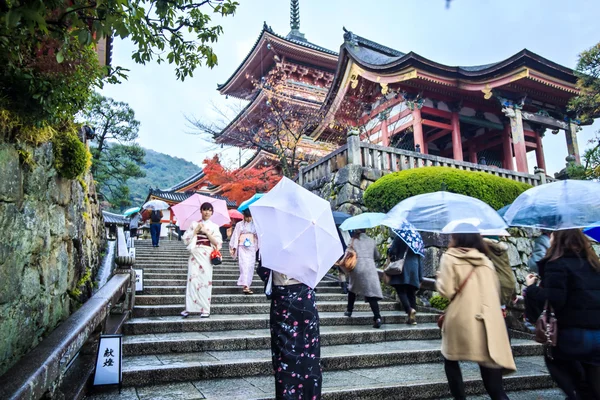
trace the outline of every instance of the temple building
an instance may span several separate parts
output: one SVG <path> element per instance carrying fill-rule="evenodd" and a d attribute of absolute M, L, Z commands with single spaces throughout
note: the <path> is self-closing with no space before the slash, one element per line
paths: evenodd
<path fill-rule="evenodd" d="M 534 150 L 538 168 L 546 169 L 542 140 L 548 128 L 554 133 L 564 131 L 569 154 L 574 155 L 579 163 L 577 140 L 579 122 L 567 110 L 568 101 L 579 93 L 573 71 L 525 49 L 505 60 L 488 65 L 461 67 L 447 66 L 425 58 L 413 52 L 403 53 L 361 37 L 349 31 L 345 31 L 335 77 L 323 105 L 327 118 L 312 134 L 313 139 L 318 140 L 332 121 L 345 124 L 351 129 L 359 130 L 362 141 L 464 161 L 529 173 L 527 153 Z M 345 137 L 340 136 L 337 143 L 345 143 Z"/>

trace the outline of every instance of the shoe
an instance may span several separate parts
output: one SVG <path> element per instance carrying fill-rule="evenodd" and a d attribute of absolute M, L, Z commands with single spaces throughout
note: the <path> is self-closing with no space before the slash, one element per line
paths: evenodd
<path fill-rule="evenodd" d="M 199 316 L 202 318 L 209 318 L 210 314 L 206 314 L 204 313 Z"/>
<path fill-rule="evenodd" d="M 184 319 L 188 317 L 189 316 L 189 312 L 185 311 L 181 312 L 182 319 L 183 317 Z"/>
<path fill-rule="evenodd" d="M 417 325 L 416 318 L 416 310 L 414 309 L 413 308 L 409 314 L 407 321 L 407 324 L 412 325 Z"/>
<path fill-rule="evenodd" d="M 243 289 L 243 293 L 246 294 L 250 295 L 255 293 L 248 287 L 247 287 Z"/>
<path fill-rule="evenodd" d="M 382 322 L 381 319 L 377 319 L 374 321 L 373 328 L 377 328 L 378 329 L 382 326 Z"/>
<path fill-rule="evenodd" d="M 345 313 L 344 311 L 344 316 L 349 317 L 353 316 L 352 315 L 352 311 L 346 311 Z"/>

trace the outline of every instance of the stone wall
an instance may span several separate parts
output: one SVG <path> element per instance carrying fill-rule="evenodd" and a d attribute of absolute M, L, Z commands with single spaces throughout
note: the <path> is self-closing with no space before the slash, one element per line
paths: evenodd
<path fill-rule="evenodd" d="M 102 243 L 103 227 L 93 180 L 90 174 L 79 180 L 67 180 L 59 177 L 53 166 L 52 144 L 47 143 L 36 148 L 0 142 L 0 299 L 0 375 L 72 313 L 77 307 L 91 295 L 93 277 L 97 271 Z M 32 155 L 31 162 L 22 163 L 23 155 Z"/>

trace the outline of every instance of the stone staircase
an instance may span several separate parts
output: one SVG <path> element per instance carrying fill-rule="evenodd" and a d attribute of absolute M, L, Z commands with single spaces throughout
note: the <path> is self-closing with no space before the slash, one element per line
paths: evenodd
<path fill-rule="evenodd" d="M 147 240 L 136 241 L 136 268 L 144 268 L 144 292 L 137 295 L 133 317 L 124 325 L 123 358 L 123 389 L 97 390 L 87 397 L 94 400 L 171 399 L 273 399 L 274 395 L 268 324 L 270 304 L 263 293 L 263 285 L 256 275 L 252 288 L 255 295 L 244 295 L 237 285 L 238 267 L 225 250 L 223 264 L 214 268 L 211 316 L 206 320 L 193 315 L 184 320 L 178 315 L 184 308 L 188 254 L 182 242 L 161 240 L 159 248 L 153 248 Z M 317 288 L 321 330 L 324 399 L 429 399 L 449 396 L 440 353 L 440 333 L 435 322 L 438 316 L 430 313 L 418 313 L 416 326 L 406 325 L 404 313 L 398 310 L 394 301 L 380 302 L 384 324 L 381 329 L 372 329 L 372 316 L 368 304 L 358 301 L 352 318 L 343 317 L 347 296 L 342 294 L 337 281 L 323 280 Z M 518 369 L 517 373 L 505 378 L 505 386 L 512 399 L 563 399 L 564 395 L 554 389 L 543 362 L 540 346 L 530 340 L 513 338 L 512 343 Z M 464 363 L 463 372 L 469 393 L 487 399 L 476 364 Z"/>

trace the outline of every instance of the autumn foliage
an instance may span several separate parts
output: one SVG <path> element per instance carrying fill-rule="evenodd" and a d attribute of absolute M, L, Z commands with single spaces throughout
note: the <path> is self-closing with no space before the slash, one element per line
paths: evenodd
<path fill-rule="evenodd" d="M 212 158 L 208 158 L 204 160 L 205 166 L 203 170 L 209 182 L 214 185 L 220 186 L 223 195 L 229 199 L 235 201 L 239 204 L 251 197 L 256 193 L 262 193 L 266 192 L 276 185 L 281 177 L 271 167 L 261 168 L 254 168 L 230 170 L 225 169 L 220 163 L 218 156 L 216 155 Z"/>

